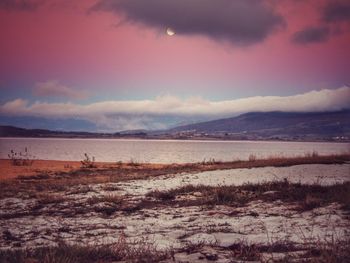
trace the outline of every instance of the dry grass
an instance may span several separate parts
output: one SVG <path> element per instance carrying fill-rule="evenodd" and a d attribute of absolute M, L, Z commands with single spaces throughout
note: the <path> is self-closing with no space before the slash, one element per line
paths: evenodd
<path fill-rule="evenodd" d="M 114 191 L 118 191 L 122 189 L 118 186 L 114 185 L 107 185 L 109 184 L 105 185 L 101 188 L 105 191 L 109 191 L 113 192 Z"/>
<path fill-rule="evenodd" d="M 199 163 L 202 165 L 211 167 L 208 169 L 226 169 L 247 168 L 251 168 L 271 166 L 276 167 L 283 167 L 295 165 L 308 164 L 341 164 L 350 161 L 350 153 L 322 156 L 315 152 L 311 153 L 307 153 L 303 156 L 290 157 L 276 156 L 270 156 L 272 157 L 258 159 L 256 155 L 252 154 L 249 155 L 248 160 L 240 160 L 229 162 L 222 162 L 218 161 L 212 162 L 213 161 Z"/>
<path fill-rule="evenodd" d="M 231 262 L 244 261 L 256 261 L 264 263 L 271 262 L 285 263 L 294 262 L 329 263 L 345 263 L 349 262 L 350 256 L 350 241 L 348 237 L 344 240 L 335 240 L 333 239 L 329 241 L 312 243 L 296 244 L 286 241 L 280 241 L 265 245 L 253 244 L 249 244 L 243 241 L 238 242 L 230 246 L 229 249 L 231 253 Z M 280 256 L 276 257 L 277 252 Z M 299 253 L 292 253 L 297 252 Z"/>
<path fill-rule="evenodd" d="M 116 163 L 94 163 L 97 168 L 81 168 L 81 162 L 53 161 L 36 160 L 32 167 L 13 166 L 10 160 L 0 159 L 0 165 L 3 171 L 0 175 L 0 181 L 21 176 L 23 180 L 26 176 L 48 174 L 52 177 L 56 177 L 60 176 L 64 177 L 97 176 L 95 175 L 106 176 L 139 174 L 145 177 L 166 174 L 186 172 L 194 172 L 223 169 L 248 168 L 268 166 L 288 166 L 302 164 L 339 164 L 350 160 L 350 153 L 336 155 L 322 156 L 311 153 L 303 156 L 295 157 L 290 157 L 276 156 L 260 159 L 253 154 L 250 155 L 249 160 L 244 161 L 238 160 L 225 162 L 211 159 L 196 163 L 178 164 L 160 164 L 140 163 L 130 162 L 124 163 L 120 162 Z"/>
<path fill-rule="evenodd" d="M 7 263 L 78 263 L 107 262 L 117 262 L 121 261 L 125 262 L 144 263 L 148 263 L 159 262 L 168 258 L 169 258 L 169 253 L 157 249 L 154 244 L 142 239 L 129 244 L 125 239 L 123 234 L 115 244 L 100 246 L 87 246 L 69 245 L 61 242 L 57 247 L 45 247 L 32 250 L 14 250 L 0 251 L 0 262 Z"/>
<path fill-rule="evenodd" d="M 41 194 L 37 195 L 37 204 L 36 209 L 44 207 L 50 204 L 57 204 L 62 203 L 66 201 L 67 201 L 67 199 L 60 195 L 54 194 L 50 194 L 44 193 L 46 194 Z"/>
<path fill-rule="evenodd" d="M 117 195 L 108 195 L 104 196 L 94 196 L 88 199 L 88 201 L 87 201 L 90 205 L 100 203 L 110 203 L 120 205 L 124 203 L 125 202 L 125 198 L 123 196 Z"/>
<path fill-rule="evenodd" d="M 278 200 L 288 203 L 295 204 L 300 211 L 304 211 L 336 202 L 342 205 L 345 210 L 350 210 L 350 182 L 328 186 L 315 185 L 306 185 L 298 183 L 291 183 L 286 180 L 284 181 L 269 182 L 258 184 L 245 184 L 241 186 L 208 186 L 200 185 L 196 186 L 190 185 L 166 191 L 152 191 L 147 194 L 148 197 L 152 197 L 159 200 L 163 203 L 168 202 L 182 206 L 205 205 L 218 205 L 243 206 L 249 202 L 256 200 L 261 200 L 267 202 L 272 202 Z M 176 200 L 177 196 L 194 193 L 199 192 L 202 194 L 194 200 Z"/>
<path fill-rule="evenodd" d="M 338 241 L 334 241 L 334 240 L 326 242 L 320 242 L 317 244 L 308 248 L 307 252 L 304 255 L 307 259 L 301 262 L 322 263 L 348 263 L 350 260 L 350 239 L 349 236 L 346 240 Z"/>
<path fill-rule="evenodd" d="M 98 196 L 100 197 L 95 196 L 88 199 L 87 202 L 90 206 L 93 206 L 93 210 L 96 212 L 101 213 L 107 216 L 111 216 L 113 214 L 118 211 L 121 211 L 127 213 L 132 213 L 140 210 L 141 209 L 146 207 L 146 203 L 142 200 L 135 203 L 132 203 L 126 200 L 125 196 L 113 195 L 108 195 L 104 196 Z M 100 204 L 98 205 L 96 207 L 96 204 Z"/>
<path fill-rule="evenodd" d="M 13 150 L 12 149 L 8 155 L 9 160 L 10 159 L 13 166 L 32 166 L 35 157 L 34 156 L 30 154 L 27 147 L 25 147 L 25 149 L 23 153 L 21 152 L 16 152 Z"/>
<path fill-rule="evenodd" d="M 43 173 L 29 176 L 22 176 L 16 179 L 6 180 L 0 181 L 0 198 L 11 197 L 21 195 L 27 197 L 36 192 L 45 192 L 52 191 L 59 192 L 68 191 L 72 186 L 81 185 L 88 185 L 102 183 L 113 183 L 131 180 L 144 179 L 169 174 L 192 172 L 196 172 L 225 169 L 247 168 L 271 166 L 279 167 L 296 165 L 301 164 L 341 164 L 350 161 L 350 154 L 343 154 L 341 155 L 322 156 L 314 155 L 300 157 L 288 158 L 276 157 L 265 159 L 257 159 L 245 161 L 222 162 L 212 161 L 208 163 L 177 164 L 163 165 L 142 164 L 136 165 L 121 164 L 113 167 L 86 169 L 82 169 L 66 172 Z"/>
<path fill-rule="evenodd" d="M 97 165 L 95 163 L 95 158 L 94 156 L 90 157 L 87 153 L 84 153 L 84 157 L 85 157 L 81 162 L 81 167 L 84 168 L 97 168 Z"/>
<path fill-rule="evenodd" d="M 55 247 L 43 247 L 34 249 L 0 250 L 0 262 L 7 263 L 71 263 L 116 262 L 127 262 L 142 263 L 165 262 L 174 262 L 173 258 L 176 253 L 186 253 L 188 254 L 201 253 L 203 248 L 209 246 L 220 251 L 226 250 L 230 258 L 231 262 L 247 262 L 251 261 L 264 263 L 273 262 L 284 263 L 295 262 L 328 263 L 345 263 L 349 262 L 350 254 L 350 242 L 349 238 L 342 240 L 332 240 L 327 242 L 307 243 L 298 245 L 287 241 L 283 242 L 277 242 L 265 245 L 259 244 L 249 244 L 244 241 L 240 241 L 227 248 L 220 248 L 217 243 L 208 244 L 203 242 L 195 243 L 190 242 L 184 247 L 178 250 L 172 250 L 162 251 L 158 250 L 154 244 L 144 239 L 137 240 L 133 242 L 127 242 L 124 235 L 122 233 L 119 239 L 116 243 L 110 245 L 94 246 L 87 246 L 69 245 L 65 243 L 60 243 Z M 217 254 L 213 253 L 207 260 L 214 261 L 218 259 Z"/>

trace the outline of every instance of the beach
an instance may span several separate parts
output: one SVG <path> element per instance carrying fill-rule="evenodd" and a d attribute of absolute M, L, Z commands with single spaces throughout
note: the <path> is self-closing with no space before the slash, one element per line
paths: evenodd
<path fill-rule="evenodd" d="M 319 244 L 328 244 L 332 239 L 338 245 L 346 240 L 350 223 L 348 216 L 348 194 L 350 186 L 350 160 L 349 155 L 307 157 L 270 159 L 245 161 L 179 164 L 97 163 L 93 163 L 89 169 L 80 162 L 34 160 L 31 166 L 12 166 L 9 160 L 0 160 L 2 169 L 0 203 L 0 226 L 3 232 L 0 242 L 3 251 L 21 248 L 20 252 L 47 247 L 62 249 L 71 254 L 80 245 L 82 250 L 99 254 L 98 249 L 104 248 L 112 258 L 122 258 L 122 250 L 142 250 L 141 256 L 153 256 L 157 262 L 181 262 L 185 259 L 191 262 L 205 262 L 214 258 L 216 262 L 229 262 L 233 259 L 247 259 L 242 250 L 255 250 L 251 257 L 266 263 L 272 257 L 283 258 L 288 255 L 301 259 Z M 112 250 L 116 245 L 121 246 L 118 251 Z M 140 256 L 133 254 L 131 258 Z"/>

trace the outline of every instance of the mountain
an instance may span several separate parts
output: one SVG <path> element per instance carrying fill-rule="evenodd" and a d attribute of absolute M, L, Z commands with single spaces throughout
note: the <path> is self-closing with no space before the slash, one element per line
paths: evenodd
<path fill-rule="evenodd" d="M 27 129 L 10 126 L 0 126 L 0 137 L 99 137 L 103 135 L 104 134 L 99 133 L 81 132 L 53 131 L 44 129 Z"/>
<path fill-rule="evenodd" d="M 350 137 L 350 110 L 342 110 L 344 111 L 330 112 L 253 112 L 240 115 L 236 117 L 221 119 L 176 127 L 167 131 L 170 133 L 189 132 L 195 133 L 216 134 L 255 136 L 259 138 L 284 137 L 288 137 L 292 138 L 299 137 L 318 137 L 316 138 L 346 137 Z"/>
<path fill-rule="evenodd" d="M 350 141 L 350 110 L 344 110 L 335 112 L 319 112 L 315 113 L 305 112 L 298 113 L 292 112 L 253 112 L 240 115 L 236 117 L 222 119 L 180 126 L 166 130 L 158 131 L 135 130 L 111 133 L 102 133 L 67 131 L 55 131 L 43 129 L 27 129 L 10 126 L 0 126 L 0 137 L 51 137 L 74 138 L 133 138 L 156 139 L 202 139 L 259 140 L 295 140 L 306 141 L 310 140 L 333 141 Z"/>
<path fill-rule="evenodd" d="M 128 131 L 124 133 L 102 133 L 71 131 L 57 131 L 42 129 L 28 129 L 11 126 L 0 125 L 0 137 L 37 137 L 50 138 L 48 137 L 57 138 L 126 138 L 143 138 L 146 136 L 146 132 L 142 132 L 141 130 L 134 131 Z"/>
<path fill-rule="evenodd" d="M 0 125 L 8 126 L 19 127 L 27 129 L 38 129 L 56 131 L 72 131 L 81 132 L 79 131 L 88 132 L 95 132 L 99 129 L 94 123 L 89 121 L 77 119 L 67 118 L 58 119 L 50 118 L 27 116 L 6 116 L 0 115 Z"/>

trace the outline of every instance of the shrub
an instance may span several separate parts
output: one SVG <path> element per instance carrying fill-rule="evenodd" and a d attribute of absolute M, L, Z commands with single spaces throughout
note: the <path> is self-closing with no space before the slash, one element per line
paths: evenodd
<path fill-rule="evenodd" d="M 8 155 L 8 156 L 11 161 L 12 165 L 17 166 L 30 166 L 33 164 L 34 160 L 35 157 L 29 153 L 29 152 L 26 146 L 24 152 L 25 153 L 20 152 L 18 153 L 13 150 L 12 149 Z"/>
<path fill-rule="evenodd" d="M 86 152 L 84 155 L 85 157 L 86 158 L 81 161 L 82 167 L 83 168 L 95 168 L 97 167 L 95 163 L 95 158 L 94 156 L 90 157 Z"/>
<path fill-rule="evenodd" d="M 248 158 L 249 161 L 252 162 L 256 161 L 257 159 L 256 155 L 254 154 L 250 154 Z"/>

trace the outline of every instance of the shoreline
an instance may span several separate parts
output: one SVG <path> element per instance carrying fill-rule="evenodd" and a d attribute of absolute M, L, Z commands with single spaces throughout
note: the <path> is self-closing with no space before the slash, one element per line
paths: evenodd
<path fill-rule="evenodd" d="M 207 262 L 206 258 L 219 262 L 232 262 L 238 259 L 246 259 L 246 251 L 253 251 L 248 257 L 257 261 L 266 258 L 276 258 L 276 251 L 280 258 L 295 256 L 296 261 L 312 259 L 316 262 L 322 253 L 327 253 L 327 259 L 336 255 L 341 258 L 348 256 L 349 202 L 350 178 L 348 174 L 350 166 L 350 153 L 343 155 L 320 156 L 313 154 L 296 158 L 279 158 L 259 159 L 251 158 L 247 161 L 221 162 L 209 162 L 161 165 L 134 163 L 96 163 L 82 168 L 80 162 L 35 160 L 31 166 L 12 166 L 11 160 L 0 160 L 0 164 L 7 163 L 9 169 L 21 171 L 21 175 L 0 181 L 0 227 L 5 230 L 0 238 L 0 260 L 18 258 L 42 262 L 49 257 L 54 261 L 60 261 L 62 254 L 72 262 L 125 261 L 141 262 L 151 254 L 156 256 L 152 262 L 177 262 Z M 34 172 L 32 176 L 24 174 L 25 170 Z M 141 260 L 134 260 L 137 253 Z M 339 247 L 346 251 L 340 253 Z M 1 168 L 1 174 L 7 174 Z M 95 255 L 91 261 L 90 255 Z"/>
<path fill-rule="evenodd" d="M 154 168 L 150 165 L 124 164 L 110 168 L 79 169 L 70 173 L 43 174 L 0 182 L 0 225 L 4 230 L 0 240 L 0 259 L 22 258 L 26 262 L 29 258 L 42 263 L 48 256 L 54 261 L 60 261 L 62 255 L 73 262 L 130 261 L 125 255 L 136 256 L 128 253 L 135 250 L 141 259 L 149 257 L 149 252 L 164 256 L 165 261 L 153 260 L 149 262 L 181 262 L 208 262 L 204 258 L 215 259 L 219 262 L 232 262 L 237 259 L 246 259 L 246 251 L 253 251 L 251 259 L 276 258 L 276 251 L 281 258 L 295 256 L 296 260 L 318 259 L 320 254 L 342 257 L 348 255 L 349 204 L 349 156 L 338 157 L 332 156 L 325 157 L 315 156 L 289 160 L 284 159 L 243 161 L 233 163 L 191 164 L 179 166 L 175 171 L 176 165 Z M 216 170 L 222 168 L 272 165 L 273 161 L 278 167 L 266 167 L 259 169 Z M 195 173 L 182 173 L 185 169 L 195 171 L 201 169 L 213 169 L 213 172 Z M 345 163 L 341 165 L 335 164 L 285 166 L 303 163 L 321 163 Z M 339 248 L 343 248 L 347 254 L 340 254 Z M 331 253 L 329 244 L 333 244 L 334 248 Z M 95 255 L 94 260 L 90 261 L 90 255 Z"/>
<path fill-rule="evenodd" d="M 10 159 L 0 159 L 0 166 L 1 170 L 0 177 L 0 181 L 40 175 L 44 174 L 48 175 L 63 174 L 79 174 L 79 172 L 94 172 L 98 175 L 109 171 L 110 172 L 114 171 L 143 175 L 146 177 L 167 173 L 198 172 L 218 170 L 253 168 L 272 166 L 275 167 L 281 167 L 305 164 L 343 164 L 350 161 L 350 153 L 345 154 L 325 155 L 308 155 L 292 157 L 271 157 L 259 159 L 255 158 L 248 160 L 237 160 L 228 162 L 211 160 L 205 162 L 189 163 L 179 163 L 167 164 L 149 163 L 127 162 L 92 162 L 92 167 L 83 167 L 82 162 L 78 161 L 44 160 L 33 160 L 33 164 L 19 166 L 12 163 Z"/>
<path fill-rule="evenodd" d="M 299 143 L 350 143 L 350 140 L 302 140 L 303 139 L 298 140 L 276 139 L 229 139 L 210 137 L 188 138 L 155 138 L 129 137 L 72 137 L 66 136 L 68 137 L 52 137 L 48 136 L 32 137 L 24 136 L 26 137 L 18 136 L 20 137 L 8 136 L 0 136 L 0 139 L 46 139 L 79 140 L 109 140 L 132 141 L 172 141 L 201 142 L 283 142 L 288 143 L 292 142 Z"/>

